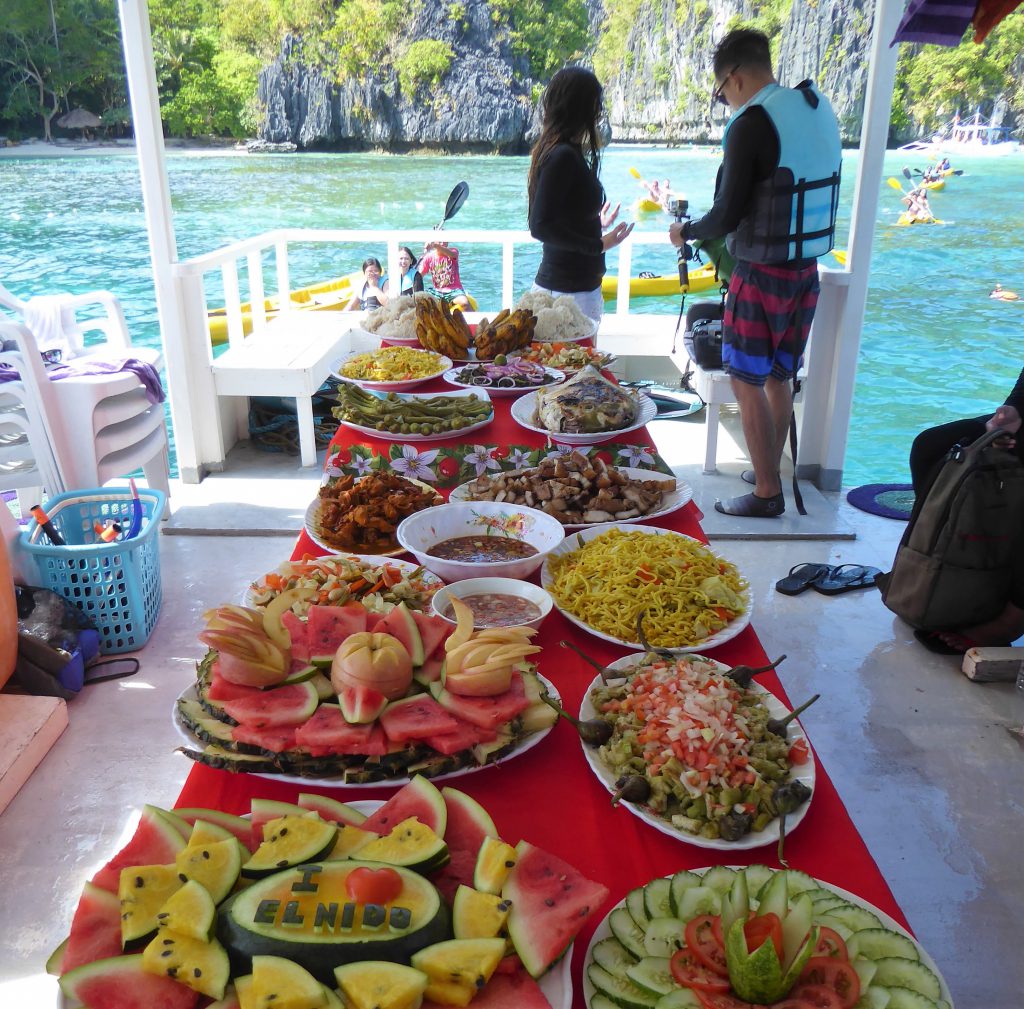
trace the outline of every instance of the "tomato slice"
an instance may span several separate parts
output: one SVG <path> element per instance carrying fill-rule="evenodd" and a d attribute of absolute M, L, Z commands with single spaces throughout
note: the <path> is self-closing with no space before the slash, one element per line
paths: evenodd
<path fill-rule="evenodd" d="M 728 978 L 728 970 L 724 948 L 724 944 L 721 939 L 721 924 L 720 917 L 716 915 L 703 915 L 695 918 L 686 924 L 684 934 L 686 946 L 691 950 L 701 964 L 709 970 Z"/>
<path fill-rule="evenodd" d="M 842 1009 L 850 1009 L 860 998 L 860 980 L 856 972 L 849 963 L 830 956 L 814 956 L 808 960 L 798 980 L 798 986 L 821 986 L 832 990 L 840 1000 Z"/>
<path fill-rule="evenodd" d="M 750 918 L 744 925 L 744 934 L 746 939 L 748 952 L 753 953 L 770 939 L 774 946 L 777 956 L 781 962 L 783 955 L 783 937 L 781 920 L 777 914 L 771 912 Z"/>
<path fill-rule="evenodd" d="M 347 894 L 358 904 L 387 904 L 399 897 L 404 884 L 401 876 L 395 869 L 388 867 L 373 869 L 364 866 L 354 869 L 345 879 Z"/>
<path fill-rule="evenodd" d="M 790 992 L 790 999 L 798 1002 L 802 1009 L 841 1009 L 843 1004 L 837 993 L 828 986 L 807 984 L 800 984 Z"/>
<path fill-rule="evenodd" d="M 704 1009 L 766 1009 L 768 1008 L 747 1002 L 729 993 L 709 993 L 697 990 L 696 994 Z M 800 1006 L 793 1009 L 806 1009 L 806 1007 Z M 776 1009 L 776 1005 L 771 1008 Z"/>
<path fill-rule="evenodd" d="M 799 736 L 788 750 L 787 758 L 790 764 L 801 765 L 808 763 L 810 753 L 809 744 L 805 738 Z"/>
<path fill-rule="evenodd" d="M 822 957 L 833 958 L 847 962 L 849 961 L 849 956 L 844 939 L 834 930 L 826 926 L 819 926 L 819 936 L 818 941 L 812 953 L 812 957 Z"/>
<path fill-rule="evenodd" d="M 729 980 L 708 968 L 690 949 L 684 947 L 674 953 L 670 960 L 670 972 L 678 984 L 688 987 L 699 993 L 728 993 L 730 988 Z"/>

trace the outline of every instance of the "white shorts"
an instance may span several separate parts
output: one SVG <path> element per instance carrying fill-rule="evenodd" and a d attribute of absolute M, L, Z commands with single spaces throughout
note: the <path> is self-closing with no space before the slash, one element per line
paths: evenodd
<path fill-rule="evenodd" d="M 544 288 L 534 283 L 532 291 L 542 291 L 549 294 L 553 297 L 557 297 L 567 294 L 574 300 L 582 312 L 596 323 L 601 321 L 604 311 L 604 301 L 600 287 L 584 292 L 562 292 Z"/>

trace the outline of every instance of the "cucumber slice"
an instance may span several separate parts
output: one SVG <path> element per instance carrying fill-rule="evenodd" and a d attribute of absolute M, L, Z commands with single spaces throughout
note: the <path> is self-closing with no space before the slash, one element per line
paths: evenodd
<path fill-rule="evenodd" d="M 670 961 L 668 957 L 652 957 L 643 958 L 639 963 L 630 965 L 626 972 L 628 979 L 644 990 L 660 996 L 670 993 L 679 987 L 672 975 L 669 967 Z"/>
<path fill-rule="evenodd" d="M 644 938 L 644 948 L 648 957 L 669 957 L 677 951 L 683 944 L 684 922 L 677 918 L 652 918 L 645 931 Z"/>
<path fill-rule="evenodd" d="M 718 865 L 710 868 L 703 874 L 702 887 L 714 889 L 720 893 L 725 893 L 730 890 L 737 874 L 736 870 L 723 866 Z"/>
<path fill-rule="evenodd" d="M 874 961 L 862 956 L 850 959 L 851 965 L 856 972 L 860 981 L 861 992 L 865 991 L 869 988 L 874 977 L 877 972 L 877 967 Z"/>
<path fill-rule="evenodd" d="M 836 931 L 845 942 L 854 934 L 854 931 L 838 919 L 833 917 L 829 914 L 823 914 L 814 916 L 814 924 L 829 927 Z"/>
<path fill-rule="evenodd" d="M 692 989 L 677 987 L 674 991 L 659 998 L 655 1009 L 703 1009 L 702 1004 Z"/>
<path fill-rule="evenodd" d="M 721 895 L 715 890 L 701 886 L 688 889 L 682 894 L 677 910 L 678 918 L 685 922 L 689 921 L 693 918 L 703 914 L 721 914 Z"/>
<path fill-rule="evenodd" d="M 855 932 L 847 942 L 847 948 L 851 959 L 857 956 L 875 960 L 885 957 L 901 957 L 913 960 L 920 959 L 915 943 L 904 935 L 885 928 L 871 928 Z"/>
<path fill-rule="evenodd" d="M 815 902 L 812 896 L 813 907 L 816 915 L 830 913 L 832 908 L 843 907 L 850 907 L 849 902 L 838 896 L 832 894 L 832 896 L 820 898 Z"/>
<path fill-rule="evenodd" d="M 313 678 L 319 671 L 317 666 L 310 664 L 290 674 L 282 683 L 288 685 L 304 682 Z"/>
<path fill-rule="evenodd" d="M 593 960 L 610 973 L 616 976 L 625 977 L 627 969 L 638 961 L 615 937 L 608 937 L 595 944 L 592 953 Z"/>
<path fill-rule="evenodd" d="M 770 913 L 776 914 L 780 920 L 784 920 L 787 914 L 789 901 L 788 880 L 788 872 L 780 871 L 770 879 L 759 895 L 759 901 L 758 914 L 762 915 Z"/>
<path fill-rule="evenodd" d="M 590 1009 L 617 1009 L 616 1003 L 613 1002 L 606 996 L 598 992 L 593 995 L 590 1001 Z"/>
<path fill-rule="evenodd" d="M 613 935 L 627 952 L 638 960 L 647 955 L 644 946 L 644 930 L 638 926 L 626 908 L 620 907 L 612 911 L 609 917 L 609 926 Z"/>
<path fill-rule="evenodd" d="M 646 991 L 632 983 L 628 978 L 617 978 L 599 965 L 593 962 L 587 969 L 587 977 L 597 990 L 621 1009 L 654 1009 L 658 996 Z M 595 1006 L 592 1000 L 591 1009 Z"/>
<path fill-rule="evenodd" d="M 650 918 L 645 909 L 644 887 L 638 887 L 628 893 L 625 899 L 625 904 L 628 911 L 636 923 L 641 929 L 645 929 Z"/>
<path fill-rule="evenodd" d="M 889 1003 L 890 993 L 889 989 L 877 985 L 873 985 L 866 991 L 861 993 L 861 997 L 855 1005 L 854 1009 L 886 1009 Z"/>
<path fill-rule="evenodd" d="M 916 991 L 898 986 L 894 986 L 889 989 L 889 998 L 886 1004 L 886 1009 L 937 1009 L 937 1003 Z"/>
<path fill-rule="evenodd" d="M 810 891 L 806 891 L 816 907 L 819 903 L 825 903 L 838 900 L 843 900 L 844 904 L 847 901 L 832 890 L 823 887 Z"/>
<path fill-rule="evenodd" d="M 665 878 L 658 878 L 653 880 L 644 887 L 644 901 L 645 913 L 649 919 L 672 917 L 674 913 L 670 899 L 671 884 L 670 880 Z"/>
<path fill-rule="evenodd" d="M 787 890 L 790 895 L 820 888 L 820 884 L 812 877 L 806 873 L 798 870 L 789 869 L 784 871 L 787 881 Z"/>
<path fill-rule="evenodd" d="M 310 663 L 314 666 L 321 669 L 328 669 L 332 666 L 333 660 L 335 656 L 334 653 L 310 656 Z"/>
<path fill-rule="evenodd" d="M 901 957 L 884 957 L 875 961 L 877 968 L 875 979 L 877 983 L 885 987 L 910 989 L 933 1001 L 937 1001 L 941 996 L 941 985 L 936 975 L 919 961 Z"/>
<path fill-rule="evenodd" d="M 872 912 L 858 905 L 848 904 L 842 907 L 838 906 L 830 908 L 826 912 L 828 917 L 834 918 L 844 924 L 854 932 L 866 929 L 873 929 L 883 927 L 880 919 Z"/>
<path fill-rule="evenodd" d="M 680 901 L 684 892 L 689 889 L 701 886 L 702 878 L 695 873 L 686 870 L 682 870 L 674 875 L 671 881 L 670 895 L 672 906 L 672 913 L 678 916 Z"/>
<path fill-rule="evenodd" d="M 743 869 L 743 874 L 746 878 L 748 892 L 751 898 L 756 898 L 760 891 L 775 872 L 770 867 L 760 864 L 754 864 Z"/>

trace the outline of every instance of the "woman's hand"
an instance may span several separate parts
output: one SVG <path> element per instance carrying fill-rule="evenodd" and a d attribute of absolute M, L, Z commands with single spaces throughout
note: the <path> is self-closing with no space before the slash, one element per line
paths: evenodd
<path fill-rule="evenodd" d="M 607 251 L 621 244 L 632 231 L 635 223 L 626 224 L 620 223 L 602 236 L 602 245 L 603 251 Z"/>
<path fill-rule="evenodd" d="M 986 423 L 986 431 L 992 431 L 1000 428 L 1006 432 L 1007 437 L 997 439 L 995 444 L 1005 448 L 1013 448 L 1016 443 L 1015 439 L 1009 436 L 1016 434 L 1021 429 L 1022 421 L 1020 413 L 1014 406 L 1008 405 L 999 406 L 993 415 Z"/>
<path fill-rule="evenodd" d="M 601 229 L 603 231 L 611 226 L 616 219 L 620 210 L 621 204 L 617 204 L 612 210 L 609 202 L 605 202 L 601 208 L 600 217 Z"/>

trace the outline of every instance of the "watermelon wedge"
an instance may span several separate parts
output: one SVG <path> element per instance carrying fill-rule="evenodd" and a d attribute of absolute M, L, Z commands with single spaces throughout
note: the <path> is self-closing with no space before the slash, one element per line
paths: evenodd
<path fill-rule="evenodd" d="M 455 895 L 460 885 L 473 886 L 474 872 L 477 858 L 475 853 L 465 849 L 454 849 L 449 846 L 449 862 L 438 871 L 429 876 L 431 882 L 450 906 L 455 899 Z"/>
<path fill-rule="evenodd" d="M 299 683 L 280 686 L 257 692 L 257 696 L 251 696 L 223 702 L 224 711 L 237 722 L 247 727 L 263 729 L 300 725 L 308 720 L 315 712 L 320 700 L 315 685 L 306 681 Z"/>
<path fill-rule="evenodd" d="M 436 684 L 432 685 L 431 690 L 440 705 L 460 718 L 482 728 L 492 729 L 511 720 L 524 711 L 531 703 L 526 694 L 524 684 L 520 673 L 516 671 L 512 676 L 511 685 L 508 691 L 491 697 L 469 697 L 453 694 Z"/>
<path fill-rule="evenodd" d="M 428 736 L 422 741 L 441 754 L 450 755 L 481 744 L 493 741 L 498 734 L 493 730 L 484 729 L 456 718 L 457 726 L 455 731 L 435 736 Z"/>
<path fill-rule="evenodd" d="M 476 1009 L 551 1009 L 551 1004 L 536 981 L 524 969 L 520 968 L 514 973 L 495 972 L 489 981 L 473 998 L 471 1004 Z M 422 1009 L 441 1009 L 441 1005 L 430 1000 L 423 1000 Z"/>
<path fill-rule="evenodd" d="M 387 633 L 398 639 L 409 654 L 414 667 L 421 666 L 426 658 L 423 644 L 418 627 L 413 615 L 404 602 L 400 602 L 383 618 L 378 621 L 372 628 L 373 633 Z"/>
<path fill-rule="evenodd" d="M 297 804 L 304 809 L 317 812 L 320 817 L 325 821 L 356 826 L 361 826 L 367 817 L 362 813 L 346 804 L 332 798 L 314 793 L 300 793 L 297 800 Z"/>
<path fill-rule="evenodd" d="M 251 836 L 252 826 L 250 821 L 234 815 L 216 809 L 196 808 L 176 808 L 173 812 L 188 824 L 193 825 L 200 820 L 223 827 L 231 833 L 248 848 L 251 843 Z"/>
<path fill-rule="evenodd" d="M 73 920 L 65 951 L 60 963 L 60 973 L 64 974 L 73 969 L 96 960 L 119 956 L 122 951 L 121 928 L 120 920 L 121 912 L 120 902 L 117 894 L 87 882 L 84 886 Z"/>
<path fill-rule="evenodd" d="M 411 816 L 416 818 L 440 837 L 444 837 L 447 820 L 447 811 L 443 797 L 435 785 L 426 778 L 417 775 L 360 825 L 362 829 L 386 835 L 395 826 Z"/>
<path fill-rule="evenodd" d="M 367 630 L 369 615 L 362 603 L 349 603 L 343 606 L 310 606 L 307 614 L 306 639 L 310 655 L 326 655 L 333 654 L 346 638 L 355 633 Z"/>
<path fill-rule="evenodd" d="M 307 625 L 293 610 L 286 610 L 280 617 L 283 628 L 288 632 L 291 642 L 291 652 L 293 663 L 298 662 L 308 664 L 310 657 L 310 652 L 307 633 Z"/>
<path fill-rule="evenodd" d="M 244 744 L 273 753 L 283 753 L 296 748 L 295 726 L 283 726 L 267 728 L 259 728 L 248 725 L 239 725 L 232 728 L 231 732 L 232 738 L 235 742 Z"/>
<path fill-rule="evenodd" d="M 168 977 L 143 971 L 142 954 L 104 959 L 81 966 L 60 977 L 60 988 L 71 1005 L 85 1005 L 91 1009 L 194 1009 L 200 998 L 199 994 Z"/>
<path fill-rule="evenodd" d="M 93 885 L 117 894 L 121 868 L 139 865 L 162 865 L 174 863 L 176 855 L 186 847 L 186 840 L 161 809 L 146 804 L 143 808 L 138 827 L 130 840 L 90 881 Z"/>
<path fill-rule="evenodd" d="M 457 731 L 460 723 L 431 697 L 425 694 L 419 694 L 390 703 L 380 716 L 379 721 L 389 740 L 393 742 L 402 742 L 424 739 Z"/>
<path fill-rule="evenodd" d="M 353 724 L 348 722 L 337 705 L 321 704 L 313 716 L 295 731 L 296 744 L 306 747 L 317 755 L 326 755 L 331 753 L 353 755 L 383 755 L 387 750 L 387 744 L 382 728 L 373 724 Z"/>
<path fill-rule="evenodd" d="M 508 922 L 509 936 L 527 971 L 534 977 L 539 977 L 558 959 L 573 940 L 589 917 L 600 908 L 608 897 L 608 889 L 601 884 L 588 880 L 574 867 L 524 840 L 516 846 L 518 859 L 507 877 L 501 896 L 513 902 Z"/>
<path fill-rule="evenodd" d="M 206 692 L 207 699 L 211 701 L 222 701 L 235 700 L 246 697 L 257 696 L 262 693 L 261 688 L 232 683 L 221 676 L 219 669 L 219 660 L 212 665 L 212 674 Z"/>
<path fill-rule="evenodd" d="M 428 660 L 435 656 L 442 658 L 441 646 L 454 629 L 453 625 L 445 619 L 439 616 L 420 611 L 412 610 L 412 615 L 420 634 L 425 659 Z"/>
<path fill-rule="evenodd" d="M 447 809 L 447 821 L 445 840 L 449 847 L 472 852 L 475 858 L 483 841 L 486 836 L 500 838 L 493 820 L 487 811 L 474 799 L 464 792 L 445 786 L 441 791 Z"/>

